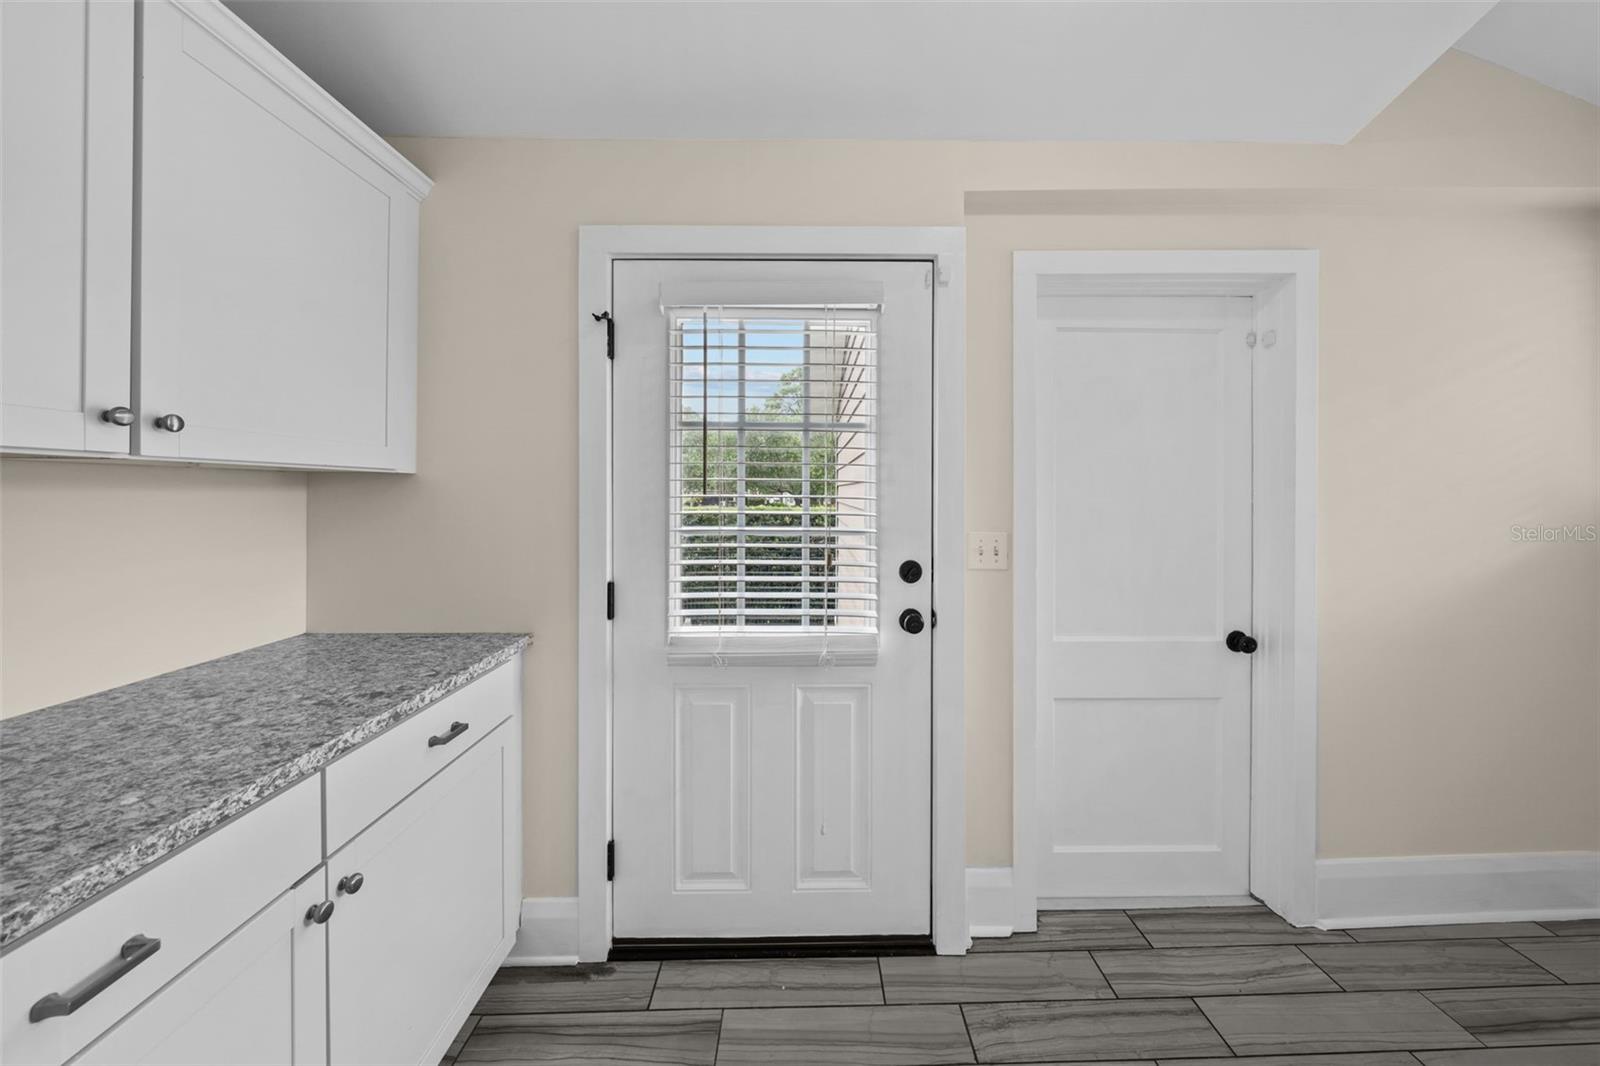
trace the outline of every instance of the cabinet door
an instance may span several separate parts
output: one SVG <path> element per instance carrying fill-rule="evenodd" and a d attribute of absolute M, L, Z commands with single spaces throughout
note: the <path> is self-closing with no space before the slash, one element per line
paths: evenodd
<path fill-rule="evenodd" d="M 0 447 L 61 452 L 128 452 L 130 430 L 100 420 L 105 409 L 132 406 L 130 364 L 134 47 L 134 5 L 77 0 L 0 2 L 0 306 Z"/>
<path fill-rule="evenodd" d="M 134 445 L 138 454 L 200 460 L 381 469 L 414 468 L 415 308 L 418 203 L 397 176 L 351 137 L 370 134 L 219 4 L 148 0 L 143 6 L 142 58 L 139 376 L 142 408 Z M 168 414 L 183 419 L 181 432 L 157 427 Z"/>
<path fill-rule="evenodd" d="M 338 912 L 329 924 L 330 1058 L 340 1064 L 395 1064 L 437 1060 L 487 980 L 508 951 L 516 926 L 506 903 L 508 850 L 505 811 L 509 729 L 503 725 L 374 823 L 329 860 L 330 884 L 358 872 L 363 880 L 357 894 L 336 894 Z"/>
<path fill-rule="evenodd" d="M 278 899 L 72 1061 L 79 1066 L 135 1066 L 143 1063 L 182 1066 L 295 1064 L 327 1064 L 326 1025 L 326 926 L 306 921 L 307 909 L 326 898 L 326 870 L 320 869 Z"/>

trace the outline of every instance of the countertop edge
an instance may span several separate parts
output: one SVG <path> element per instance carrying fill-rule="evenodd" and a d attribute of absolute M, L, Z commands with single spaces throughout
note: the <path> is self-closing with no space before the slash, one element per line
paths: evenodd
<path fill-rule="evenodd" d="M 126 882 L 256 806 L 323 769 L 341 757 L 523 653 L 532 638 L 523 636 L 316 748 L 141 839 L 115 855 L 83 869 L 31 901 L 0 914 L 0 957 L 6 954 Z"/>

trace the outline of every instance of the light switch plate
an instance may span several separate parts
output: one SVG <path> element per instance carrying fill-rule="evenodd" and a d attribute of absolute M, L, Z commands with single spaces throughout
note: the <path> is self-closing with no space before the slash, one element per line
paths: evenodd
<path fill-rule="evenodd" d="M 1009 570 L 1010 560 L 1009 534 L 1004 532 L 968 532 L 967 537 L 967 565 L 970 570 Z"/>

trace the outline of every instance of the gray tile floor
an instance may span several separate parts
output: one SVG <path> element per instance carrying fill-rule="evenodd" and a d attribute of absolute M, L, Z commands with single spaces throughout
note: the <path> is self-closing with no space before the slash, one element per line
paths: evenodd
<path fill-rule="evenodd" d="M 1514 923 L 1334 932 L 1293 929 L 1261 907 L 1041 913 L 1039 932 L 980 942 L 963 958 L 906 957 L 854 959 L 637 962 L 568 968 L 501 970 L 443 1061 L 469 1063 L 859 1066 L 931 1066 L 959 1063 L 1100 1063 L 1112 1066 L 1202 1066 L 1247 1058 L 1257 1066 L 1600 1066 L 1600 922 Z"/>

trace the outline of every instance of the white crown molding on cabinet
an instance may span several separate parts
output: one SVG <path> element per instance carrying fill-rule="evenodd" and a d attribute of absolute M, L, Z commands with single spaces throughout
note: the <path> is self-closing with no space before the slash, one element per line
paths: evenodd
<path fill-rule="evenodd" d="M 173 0 L 174 6 L 186 16 L 200 25 L 263 75 L 310 110 L 337 134 L 364 152 L 397 180 L 420 202 L 432 188 L 432 180 L 229 9 L 214 0 Z"/>

